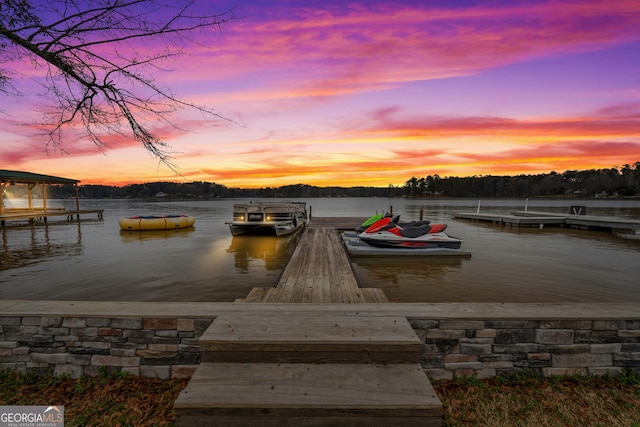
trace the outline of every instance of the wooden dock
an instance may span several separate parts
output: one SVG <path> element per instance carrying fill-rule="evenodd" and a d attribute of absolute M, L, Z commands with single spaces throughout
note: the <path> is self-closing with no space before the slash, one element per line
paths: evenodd
<path fill-rule="evenodd" d="M 329 313 L 323 309 L 331 303 L 383 303 L 389 301 L 381 289 L 359 289 L 338 229 L 351 229 L 362 223 L 361 219 L 313 218 L 300 240 L 276 287 L 272 288 L 255 288 L 236 306 L 252 308 L 240 313 L 229 313 L 218 316 L 199 340 L 202 362 L 174 404 L 177 426 L 274 427 L 323 426 L 367 427 L 382 426 L 440 426 L 442 422 L 442 405 L 419 362 L 423 344 L 404 316 L 374 316 L 361 312 Z M 292 306 L 306 306 L 304 311 L 293 313 L 286 309 Z"/>
<path fill-rule="evenodd" d="M 539 212 L 533 211 L 517 211 L 512 214 L 524 217 L 536 216 L 544 214 L 545 215 L 563 219 L 566 226 L 573 228 L 604 230 L 608 231 L 617 230 L 628 230 L 636 233 L 640 232 L 640 219 L 602 216 L 590 215 L 572 214 L 567 215 L 558 213 Z"/>
<path fill-rule="evenodd" d="M 323 218 L 311 220 L 312 225 L 306 228 L 302 237 L 275 287 L 263 288 L 254 288 L 241 302 L 308 303 L 375 303 L 390 302 L 380 288 L 359 288 L 346 251 L 337 230 L 351 228 L 362 222 L 358 219 Z"/>
<path fill-rule="evenodd" d="M 564 217 L 551 216 L 547 215 L 525 216 L 516 215 L 508 213 L 501 214 L 495 213 L 455 213 L 451 215 L 456 218 L 482 222 L 489 222 L 495 224 L 512 226 L 513 227 L 533 227 L 556 226 L 565 226 L 565 221 Z"/>
<path fill-rule="evenodd" d="M 640 233 L 640 220 L 628 218 L 610 217 L 587 215 L 553 213 L 549 212 L 530 211 L 516 211 L 504 214 L 498 213 L 455 213 L 451 215 L 455 218 L 486 222 L 517 227 L 536 227 L 555 226 L 609 231 L 616 230 L 628 230 L 635 234 Z"/>
<path fill-rule="evenodd" d="M 97 214 L 98 219 L 103 218 L 103 209 L 91 210 L 77 210 L 55 209 L 40 210 L 36 209 L 5 209 L 4 213 L 0 214 L 0 226 L 5 226 L 7 221 L 27 220 L 31 223 L 37 221 L 41 221 L 46 223 L 49 217 L 66 217 L 67 221 L 72 221 L 74 218 L 79 219 L 81 214 Z"/>

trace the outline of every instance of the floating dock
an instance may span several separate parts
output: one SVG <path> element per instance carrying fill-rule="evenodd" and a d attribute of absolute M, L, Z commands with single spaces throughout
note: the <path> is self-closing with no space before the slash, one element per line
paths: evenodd
<path fill-rule="evenodd" d="M 634 234 L 640 234 L 640 220 L 629 218 L 610 217 L 590 215 L 572 214 L 566 214 L 547 212 L 531 211 L 527 210 L 525 211 L 516 211 L 504 214 L 498 213 L 452 213 L 453 218 L 465 219 L 469 220 L 486 222 L 517 227 L 538 227 L 542 228 L 546 226 L 566 227 L 595 230 L 603 230 L 607 231 L 620 230 L 626 230 Z"/>
<path fill-rule="evenodd" d="M 471 253 L 462 249 L 438 248 L 439 247 L 419 249 L 421 248 L 386 248 L 374 247 L 360 240 L 357 232 L 347 232 L 342 232 L 342 238 L 346 249 L 350 257 L 443 257 L 458 257 L 471 258 Z"/>

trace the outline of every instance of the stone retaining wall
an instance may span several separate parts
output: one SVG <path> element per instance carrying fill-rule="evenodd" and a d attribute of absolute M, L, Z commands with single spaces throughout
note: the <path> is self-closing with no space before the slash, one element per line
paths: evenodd
<path fill-rule="evenodd" d="M 409 322 L 425 344 L 421 363 L 430 379 L 450 379 L 454 376 L 467 376 L 476 375 L 480 378 L 493 377 L 497 375 L 527 371 L 534 371 L 544 376 L 559 375 L 592 375 L 613 374 L 628 368 L 640 373 L 640 320 L 440 320 L 414 319 Z"/>
<path fill-rule="evenodd" d="M 0 369 L 24 372 L 53 373 L 57 375 L 67 374 L 74 378 L 84 375 L 95 376 L 102 367 L 114 371 L 125 371 L 137 376 L 160 378 L 190 378 L 200 361 L 200 353 L 197 340 L 212 322 L 212 318 L 141 318 L 78 317 L 16 316 L 12 317 L 0 317 Z"/>
<path fill-rule="evenodd" d="M 306 304 L 275 305 L 215 303 L 50 302 L 0 301 L 0 369 L 67 374 L 73 377 L 97 374 L 100 369 L 129 372 L 134 375 L 159 378 L 189 378 L 200 362 L 200 352 L 197 341 L 219 313 L 227 312 L 245 313 L 258 318 L 263 310 L 275 310 L 282 315 L 311 311 L 321 315 L 405 316 L 424 343 L 421 364 L 430 378 L 476 375 L 481 378 L 533 369 L 545 376 L 560 374 L 581 374 L 596 375 L 619 372 L 627 367 L 640 373 L 640 308 L 635 304 L 461 304 Z"/>

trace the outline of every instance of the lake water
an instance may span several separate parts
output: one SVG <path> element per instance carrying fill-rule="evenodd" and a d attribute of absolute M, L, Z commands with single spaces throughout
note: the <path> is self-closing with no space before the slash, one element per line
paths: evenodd
<path fill-rule="evenodd" d="M 300 236 L 286 237 L 232 237 L 225 222 L 231 220 L 233 204 L 248 200 L 229 199 L 200 201 L 81 200 L 81 209 L 105 209 L 102 221 L 93 214 L 82 215 L 81 220 L 69 223 L 60 218 L 51 218 L 47 224 L 8 222 L 8 226 L 0 229 L 0 299 L 126 301 L 206 301 L 227 302 L 246 296 L 252 287 L 266 287 L 275 285 Z M 571 205 L 586 205 L 588 214 L 640 218 L 640 201 L 612 200 L 493 200 L 455 199 L 423 200 L 368 198 L 295 199 L 305 201 L 315 217 L 366 217 L 392 209 L 405 220 L 416 220 L 422 208 L 426 220 L 448 223 L 447 233 L 464 240 L 463 249 L 472 252 L 472 258 L 352 259 L 354 271 L 361 287 L 381 287 L 393 302 L 640 302 L 640 240 L 624 239 L 606 232 L 552 228 L 513 228 L 450 218 L 453 212 L 477 212 L 479 201 L 481 212 L 505 212 L 528 209 L 567 213 Z M 118 221 L 121 217 L 150 214 L 189 214 L 197 218 L 194 229 L 151 232 L 120 231 Z M 75 200 L 49 200 L 49 207 L 75 208 Z"/>

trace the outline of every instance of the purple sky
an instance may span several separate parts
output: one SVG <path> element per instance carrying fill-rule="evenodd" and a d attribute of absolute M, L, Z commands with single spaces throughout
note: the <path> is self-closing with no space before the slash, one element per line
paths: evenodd
<path fill-rule="evenodd" d="M 301 183 L 316 185 L 403 185 L 410 177 L 531 174 L 574 169 L 605 168 L 640 162 L 640 4 L 637 0 L 605 1 L 452 1 L 359 1 L 202 2 L 209 10 L 222 12 L 234 5 L 235 18 L 218 32 L 195 34 L 200 44 L 187 45 L 187 54 L 154 75 L 157 82 L 189 101 L 209 106 L 233 121 L 217 120 L 185 109 L 171 118 L 177 129 L 158 123 L 155 129 L 172 147 L 182 178 L 152 157 L 132 140 L 111 138 L 110 149 L 103 153 L 89 142 L 68 140 L 65 154 L 45 149 L 45 141 L 22 124 L 24 117 L 32 116 L 40 103 L 35 97 L 4 98 L 0 123 L 0 168 L 22 170 L 81 179 L 82 183 L 121 184 L 162 180 L 203 180 L 236 187 L 274 186 Z M 13 82 L 28 89 L 31 80 Z"/>

